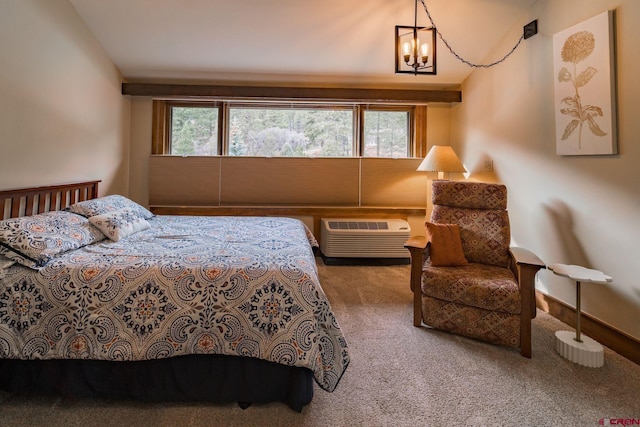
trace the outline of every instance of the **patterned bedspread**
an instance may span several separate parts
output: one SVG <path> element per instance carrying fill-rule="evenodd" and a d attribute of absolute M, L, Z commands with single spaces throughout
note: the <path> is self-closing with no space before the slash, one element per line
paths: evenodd
<path fill-rule="evenodd" d="M 51 359 L 69 358 L 126 361 L 163 358 L 198 353 L 209 353 L 253 357 L 311 369 L 319 386 L 328 391 L 334 390 L 349 362 L 347 344 L 319 282 L 311 245 L 316 241 L 301 221 L 285 218 L 160 216 L 149 220 L 152 227 L 116 242 L 105 240 L 58 256 L 39 271 L 16 265 L 9 268 L 0 283 L 0 358 Z"/>

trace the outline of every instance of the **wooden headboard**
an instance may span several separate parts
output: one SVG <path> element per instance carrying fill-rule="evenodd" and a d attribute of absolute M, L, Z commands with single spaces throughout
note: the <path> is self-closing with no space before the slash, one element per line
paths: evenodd
<path fill-rule="evenodd" d="M 61 210 L 77 202 L 92 199 L 98 197 L 98 185 L 101 180 L 84 182 L 46 186 L 33 187 L 9 190 L 0 190 L 0 220 L 10 218 L 25 216 L 57 210 Z"/>

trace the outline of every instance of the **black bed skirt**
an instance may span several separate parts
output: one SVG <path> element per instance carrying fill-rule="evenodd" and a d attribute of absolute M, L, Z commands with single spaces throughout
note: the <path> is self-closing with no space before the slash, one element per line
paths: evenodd
<path fill-rule="evenodd" d="M 253 403 L 283 402 L 298 412 L 313 398 L 313 373 L 305 368 L 287 366 L 253 358 L 216 355 L 191 355 L 163 359 L 129 362 L 120 362 L 89 360 L 28 360 L 0 359 L 0 389 L 14 393 L 47 394 L 71 398 L 88 397 L 155 402 L 160 401 L 191 401 L 223 403 L 236 402 L 243 406 Z"/>

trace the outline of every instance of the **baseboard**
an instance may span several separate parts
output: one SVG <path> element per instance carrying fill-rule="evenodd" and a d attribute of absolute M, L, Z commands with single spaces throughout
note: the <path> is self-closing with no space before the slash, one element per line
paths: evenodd
<path fill-rule="evenodd" d="M 325 265 L 338 266 L 380 266 L 403 265 L 410 265 L 410 258 L 353 258 L 331 257 L 327 257 L 320 252 L 320 255 Z"/>
<path fill-rule="evenodd" d="M 609 325 L 583 312 L 581 315 L 581 329 L 585 334 L 619 354 L 637 364 L 640 365 L 640 341 Z M 575 308 L 555 298 L 536 291 L 536 304 L 538 308 L 567 324 L 575 329 L 576 317 L 576 313 Z"/>

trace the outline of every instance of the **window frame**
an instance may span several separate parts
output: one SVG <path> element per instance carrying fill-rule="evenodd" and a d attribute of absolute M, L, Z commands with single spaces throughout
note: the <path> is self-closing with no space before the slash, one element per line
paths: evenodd
<path fill-rule="evenodd" d="M 409 114 L 407 124 L 407 135 L 409 139 L 407 149 L 407 158 L 415 157 L 412 155 L 416 152 L 415 133 L 415 106 L 411 106 L 372 104 L 358 104 L 359 114 L 359 124 L 357 130 L 359 132 L 358 143 L 358 149 L 359 157 L 364 157 L 365 143 L 365 115 L 367 111 L 407 112 Z"/>
<path fill-rule="evenodd" d="M 407 158 L 424 157 L 426 153 L 426 105 L 412 104 L 395 104 L 350 101 L 342 102 L 333 100 L 321 101 L 277 100 L 235 100 L 231 99 L 219 100 L 193 100 L 153 99 L 152 116 L 152 154 L 161 155 L 171 155 L 171 132 L 172 118 L 171 113 L 173 107 L 218 108 L 218 156 L 228 156 L 229 142 L 229 112 L 231 108 L 276 108 L 321 109 L 353 109 L 353 154 L 343 158 L 362 158 L 364 151 L 364 117 L 366 111 L 405 111 L 409 114 L 408 125 L 408 137 Z"/>
<path fill-rule="evenodd" d="M 172 136 L 171 128 L 173 121 L 173 107 L 182 108 L 210 108 L 218 110 L 217 155 L 220 155 L 223 144 L 223 140 L 224 132 L 221 125 L 224 123 L 223 116 L 221 119 L 221 114 L 223 114 L 223 106 L 219 101 L 205 102 L 203 101 L 197 102 L 179 101 L 177 102 L 171 102 L 167 109 L 166 116 L 167 126 L 167 134 L 165 140 L 163 143 L 165 153 L 171 156 Z"/>
<path fill-rule="evenodd" d="M 345 157 L 348 158 L 357 157 L 355 153 L 357 153 L 357 140 L 356 115 L 359 114 L 356 105 L 352 104 L 340 103 L 301 102 L 300 102 L 225 102 L 226 106 L 227 114 L 225 118 L 225 129 L 229 131 L 230 121 L 230 110 L 234 108 L 243 108 L 260 110 L 261 109 L 287 109 L 310 110 L 333 110 L 352 111 L 352 151 L 353 155 Z M 225 145 L 224 149 L 220 155 L 229 156 L 228 151 L 229 134 L 225 133 L 224 137 Z M 286 157 L 284 156 L 272 156 L 275 157 Z"/>

